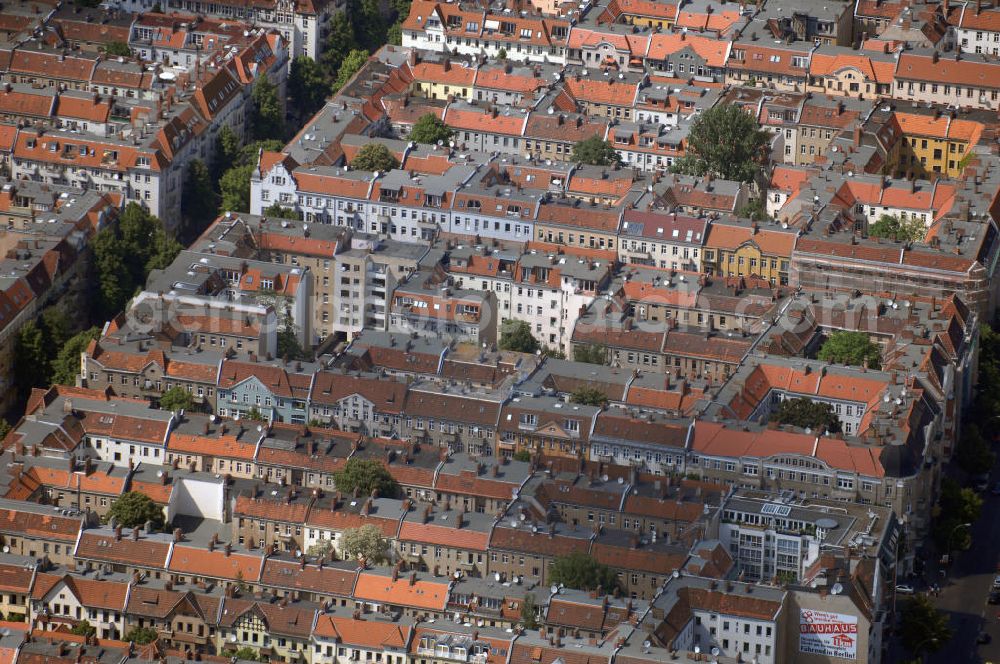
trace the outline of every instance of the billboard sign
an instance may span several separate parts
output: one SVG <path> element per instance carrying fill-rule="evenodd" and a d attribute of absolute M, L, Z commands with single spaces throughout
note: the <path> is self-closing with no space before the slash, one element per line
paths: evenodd
<path fill-rule="evenodd" d="M 857 616 L 807 609 L 800 609 L 800 630 L 799 646 L 800 652 L 844 659 L 857 660 L 858 623 Z"/>

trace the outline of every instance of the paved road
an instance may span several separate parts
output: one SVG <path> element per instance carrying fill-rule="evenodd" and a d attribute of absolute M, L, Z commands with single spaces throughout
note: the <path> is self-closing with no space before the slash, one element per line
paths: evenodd
<path fill-rule="evenodd" d="M 992 662 L 1000 664 L 1000 605 L 988 605 L 987 600 L 1000 556 L 1000 497 L 985 493 L 984 498 L 983 514 L 973 527 L 973 547 L 959 554 L 942 586 L 942 591 L 935 601 L 936 607 L 948 613 L 954 634 L 951 642 L 928 660 L 932 664 L 954 664 L 958 662 Z M 991 644 L 976 646 L 976 639 L 980 631 L 989 633 L 992 639 Z"/>

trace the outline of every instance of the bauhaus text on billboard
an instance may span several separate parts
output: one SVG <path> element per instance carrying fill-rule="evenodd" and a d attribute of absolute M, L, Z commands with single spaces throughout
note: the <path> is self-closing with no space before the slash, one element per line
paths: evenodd
<path fill-rule="evenodd" d="M 800 608 L 800 637 L 799 646 L 800 652 L 853 660 L 857 658 L 857 648 L 858 628 L 856 616 Z"/>

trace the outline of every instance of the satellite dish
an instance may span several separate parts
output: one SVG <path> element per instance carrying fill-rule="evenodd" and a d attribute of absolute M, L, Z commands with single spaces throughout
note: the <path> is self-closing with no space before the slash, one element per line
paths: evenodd
<path fill-rule="evenodd" d="M 551 594 L 558 594 L 560 588 L 556 585 L 552 585 L 550 588 Z"/>
<path fill-rule="evenodd" d="M 501 574 L 498 572 L 497 571 L 494 575 L 495 581 L 500 582 L 501 580 Z"/>
<path fill-rule="evenodd" d="M 216 416 L 213 414 L 212 413 L 209 417 L 209 421 L 213 423 L 216 421 Z"/>
<path fill-rule="evenodd" d="M 694 650 L 695 654 L 699 654 L 701 653 L 701 649 L 700 646 L 696 646 L 698 645 L 694 646 Z"/>
<path fill-rule="evenodd" d="M 263 431 L 263 426 L 260 424 L 258 424 L 256 428 L 257 432 L 259 433 Z"/>
<path fill-rule="evenodd" d="M 235 413 L 233 417 L 234 421 L 239 421 L 240 419 L 240 415 L 237 411 L 237 413 Z"/>
<path fill-rule="evenodd" d="M 6 545 L 3 548 L 3 553 L 5 553 L 5 554 L 10 552 L 10 547 Z"/>
<path fill-rule="evenodd" d="M 833 595 L 840 595 L 843 591 L 843 586 L 839 583 L 835 583 L 831 588 L 830 593 Z"/>
<path fill-rule="evenodd" d="M 460 579 L 461 575 L 460 571 L 457 571 L 457 570 L 453 573 L 453 577 L 456 579 Z"/>
<path fill-rule="evenodd" d="M 651 646 L 651 641 L 649 640 L 645 640 L 643 643 L 643 647 L 646 648 L 652 647 Z"/>
<path fill-rule="evenodd" d="M 711 649 L 711 653 L 713 656 L 717 656 L 721 653 L 718 647 L 713 646 Z"/>
<path fill-rule="evenodd" d="M 230 642 L 235 643 L 237 640 L 237 636 L 235 635 L 231 635 L 230 638 Z"/>

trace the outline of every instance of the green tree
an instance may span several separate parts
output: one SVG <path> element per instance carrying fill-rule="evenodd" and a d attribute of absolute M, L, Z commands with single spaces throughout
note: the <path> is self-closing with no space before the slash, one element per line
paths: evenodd
<path fill-rule="evenodd" d="M 256 166 L 250 165 L 244 165 L 228 169 L 219 180 L 219 185 L 221 196 L 220 214 L 227 211 L 238 212 L 250 212 L 250 181 Z"/>
<path fill-rule="evenodd" d="M 955 459 L 961 469 L 971 475 L 981 473 L 993 467 L 997 458 L 989 444 L 983 437 L 979 428 L 975 423 L 967 423 L 964 428 L 956 449 Z"/>
<path fill-rule="evenodd" d="M 777 410 L 772 413 L 771 420 L 782 424 L 786 424 L 803 428 L 809 428 L 818 433 L 825 432 L 835 433 L 840 431 L 840 422 L 831 404 L 820 402 L 815 402 L 807 398 L 788 398 L 781 401 Z"/>
<path fill-rule="evenodd" d="M 301 221 L 303 217 L 302 213 L 294 209 L 281 206 L 279 202 L 275 202 L 262 210 L 262 215 L 271 218 L 287 219 L 292 220 L 297 220 Z"/>
<path fill-rule="evenodd" d="M 347 11 L 337 11 L 329 22 L 329 32 L 321 54 L 319 63 L 327 81 L 332 83 L 345 57 L 353 50 L 359 48 L 355 35 L 355 30 L 348 15 Z"/>
<path fill-rule="evenodd" d="M 213 172 L 216 179 L 226 170 L 236 165 L 242 146 L 242 142 L 229 125 L 223 125 L 219 132 L 217 139 L 216 158 L 213 167 Z"/>
<path fill-rule="evenodd" d="M 174 386 L 163 393 L 159 400 L 159 405 L 161 410 L 171 411 L 175 412 L 181 410 L 190 411 L 193 405 L 193 396 L 189 391 L 179 386 Z"/>
<path fill-rule="evenodd" d="M 265 422 L 268 418 L 255 406 L 254 406 L 244 415 L 244 419 L 251 421 Z"/>
<path fill-rule="evenodd" d="M 87 620 L 85 619 L 78 622 L 71 628 L 70 632 L 75 635 L 82 636 L 92 636 L 96 634 L 96 628 Z"/>
<path fill-rule="evenodd" d="M 251 95 L 253 104 L 252 129 L 254 137 L 259 140 L 272 139 L 283 139 L 285 131 L 283 107 L 276 87 L 265 75 L 261 75 L 255 83 Z"/>
<path fill-rule="evenodd" d="M 128 491 L 116 499 L 112 504 L 108 513 L 109 520 L 114 517 L 118 525 L 131 528 L 142 527 L 147 522 L 152 522 L 157 530 L 162 526 L 164 518 L 162 509 L 150 498 L 141 492 L 133 491 Z"/>
<path fill-rule="evenodd" d="M 932 521 L 932 535 L 939 549 L 949 553 L 955 550 L 967 550 L 972 544 L 970 528 L 963 525 L 973 523 L 980 517 L 984 499 L 971 488 L 963 488 L 954 479 L 944 478 L 941 482 L 941 490 L 938 504 L 935 509 L 935 517 Z"/>
<path fill-rule="evenodd" d="M 927 229 L 924 223 L 917 219 L 910 219 L 902 220 L 897 216 L 886 214 L 882 214 L 875 223 L 868 225 L 868 237 L 889 239 L 894 241 L 907 242 L 922 241 L 926 235 Z"/>
<path fill-rule="evenodd" d="M 508 55 L 506 49 L 501 48 L 498 52 L 497 57 L 497 59 L 501 61 L 505 61 L 507 59 Z"/>
<path fill-rule="evenodd" d="M 96 273 L 97 289 L 95 300 L 98 318 L 108 320 L 124 308 L 125 304 L 137 286 L 121 254 L 121 249 L 113 229 L 107 229 L 95 237 L 91 244 L 93 255 L 93 266 Z"/>
<path fill-rule="evenodd" d="M 570 395 L 570 403 L 602 407 L 608 403 L 608 398 L 606 394 L 598 388 L 582 386 L 573 391 Z"/>
<path fill-rule="evenodd" d="M 512 456 L 513 460 L 527 463 L 531 461 L 531 454 L 529 450 L 522 449 L 515 452 Z"/>
<path fill-rule="evenodd" d="M 368 51 L 360 49 L 356 49 L 349 52 L 342 61 L 335 80 L 332 87 L 335 92 L 341 90 L 367 62 L 369 57 Z"/>
<path fill-rule="evenodd" d="M 561 584 L 567 587 L 580 590 L 595 590 L 600 588 L 609 593 L 619 586 L 616 573 L 609 567 L 599 562 L 588 554 L 581 552 L 576 552 L 568 555 L 556 557 L 550 567 L 550 579 L 552 584 Z"/>
<path fill-rule="evenodd" d="M 389 545 L 382 532 L 378 527 L 372 524 L 367 524 L 357 528 L 348 528 L 341 535 L 340 544 L 344 559 L 348 560 L 357 559 L 364 557 L 369 562 L 377 564 L 386 561 L 388 557 Z"/>
<path fill-rule="evenodd" d="M 81 373 L 81 355 L 92 341 L 100 337 L 100 328 L 92 327 L 73 336 L 60 347 L 56 356 L 51 362 L 53 383 L 65 385 L 75 385 L 77 376 Z"/>
<path fill-rule="evenodd" d="M 503 324 L 501 331 L 501 337 L 499 345 L 501 349 L 506 350 L 528 353 L 535 353 L 539 348 L 539 343 L 532 335 L 530 326 L 527 322 L 518 320 L 509 320 Z"/>
<path fill-rule="evenodd" d="M 368 143 L 361 148 L 356 156 L 351 162 L 351 167 L 358 170 L 386 172 L 395 169 L 399 167 L 399 162 L 389 149 L 383 143 Z"/>
<path fill-rule="evenodd" d="M 740 106 L 729 104 L 720 104 L 700 114 L 693 123 L 688 137 L 687 154 L 673 166 L 675 172 L 698 176 L 708 173 L 725 179 L 750 183 L 756 176 L 767 157 L 767 148 L 771 135 L 761 128 L 757 120 Z"/>
<path fill-rule="evenodd" d="M 537 613 L 537 608 L 534 594 L 529 593 L 523 598 L 521 609 L 521 621 L 526 630 L 533 630 L 538 628 Z"/>
<path fill-rule="evenodd" d="M 60 306 L 50 306 L 42 312 L 40 322 L 45 334 L 46 342 L 53 347 L 61 347 L 73 335 L 74 323 Z"/>
<path fill-rule="evenodd" d="M 399 485 L 379 459 L 350 458 L 342 469 L 334 474 L 334 479 L 337 489 L 345 493 L 351 493 L 357 490 L 360 495 L 366 496 L 371 494 L 373 490 L 377 490 L 379 497 L 393 497 L 399 494 Z"/>
<path fill-rule="evenodd" d="M 306 552 L 307 556 L 318 558 L 325 558 L 334 552 L 335 548 L 332 540 L 327 539 L 323 539 L 311 545 Z"/>
<path fill-rule="evenodd" d="M 278 357 L 290 360 L 308 359 L 307 354 L 302 347 L 296 335 L 294 324 L 290 316 L 286 316 L 283 326 L 278 330 L 277 337 L 277 349 Z"/>
<path fill-rule="evenodd" d="M 738 216 L 747 218 L 753 221 L 763 221 L 767 216 L 766 207 L 763 198 L 758 196 L 752 198 L 743 206 L 737 212 Z"/>
<path fill-rule="evenodd" d="M 114 56 L 131 57 L 131 51 L 127 43 L 120 41 L 112 41 L 105 45 L 105 53 L 109 56 Z"/>
<path fill-rule="evenodd" d="M 400 46 L 402 42 L 402 28 L 400 22 L 397 21 L 388 28 L 386 36 L 386 43 L 398 46 Z"/>
<path fill-rule="evenodd" d="M 302 55 L 295 58 L 292 63 L 288 81 L 289 92 L 295 104 L 294 108 L 298 111 L 301 117 L 311 117 L 323 106 L 330 92 L 329 87 L 320 65 L 310 57 Z"/>
<path fill-rule="evenodd" d="M 612 145 L 595 134 L 589 138 L 579 141 L 574 145 L 572 153 L 572 160 L 581 163 L 602 166 L 613 166 L 619 164 L 621 160 L 619 155 Z"/>
<path fill-rule="evenodd" d="M 157 640 L 158 634 L 154 628 L 150 627 L 135 627 L 125 634 L 124 641 L 130 643 L 134 643 L 138 645 L 147 645 Z"/>
<path fill-rule="evenodd" d="M 901 641 L 914 658 L 918 658 L 922 661 L 925 654 L 938 652 L 951 640 L 952 632 L 947 615 L 937 610 L 929 598 L 921 594 L 913 597 L 906 601 L 902 609 L 900 633 Z"/>
<path fill-rule="evenodd" d="M 199 159 L 193 159 L 188 166 L 188 170 L 185 180 L 181 206 L 182 218 L 180 234 L 190 241 L 194 240 L 213 220 L 216 215 L 218 208 L 217 198 L 212 185 L 212 176 L 205 162 Z"/>
<path fill-rule="evenodd" d="M 869 337 L 866 333 L 853 331 L 834 331 L 826 339 L 819 350 L 817 357 L 826 362 L 857 366 L 867 363 L 870 368 L 880 368 L 880 349 Z"/>
<path fill-rule="evenodd" d="M 49 350 L 42 327 L 33 320 L 29 320 L 22 325 L 15 338 L 14 359 L 14 371 L 15 383 L 21 394 L 21 398 L 27 397 L 32 387 L 47 387 L 49 383 L 49 363 L 48 354 Z"/>
<path fill-rule="evenodd" d="M 560 349 L 547 346 L 541 348 L 541 357 L 556 359 L 561 360 L 565 360 L 566 356 L 565 352 Z"/>
<path fill-rule="evenodd" d="M 251 661 L 255 662 L 260 661 L 264 661 L 258 650 L 249 646 L 244 646 L 233 651 L 229 651 L 234 658 L 238 661 Z"/>
<path fill-rule="evenodd" d="M 414 124 L 410 134 L 410 140 L 423 144 L 434 145 L 440 142 L 447 143 L 453 135 L 453 131 L 440 119 L 431 112 L 420 117 Z"/>
<path fill-rule="evenodd" d="M 379 0 L 348 0 L 348 13 L 362 46 L 369 52 L 376 50 L 386 43 L 386 34 L 388 23 L 382 13 Z"/>
<path fill-rule="evenodd" d="M 583 346 L 576 346 L 573 350 L 573 361 L 601 365 L 606 364 L 607 356 L 607 350 L 603 345 L 595 344 L 590 344 Z"/>

